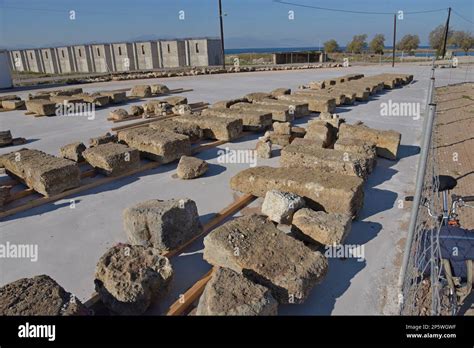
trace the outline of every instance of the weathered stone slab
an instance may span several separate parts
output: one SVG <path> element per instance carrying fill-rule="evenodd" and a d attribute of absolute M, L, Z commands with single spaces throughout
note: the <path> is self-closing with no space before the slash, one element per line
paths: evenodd
<path fill-rule="evenodd" d="M 252 102 L 260 100 L 267 98 L 271 98 L 273 96 L 269 93 L 261 92 L 253 92 L 255 93 L 250 93 L 245 95 L 244 98 L 248 100 L 250 102 Z"/>
<path fill-rule="evenodd" d="M 3 166 L 9 172 L 20 178 L 25 182 L 27 186 L 46 196 L 54 195 L 75 187 L 79 186 L 80 182 L 80 170 L 77 164 L 72 161 L 50 155 L 38 150 L 24 149 L 23 149 L 0 156 L 0 166 Z"/>
<path fill-rule="evenodd" d="M 98 93 L 101 94 L 99 95 L 109 97 L 111 103 L 112 103 L 116 104 L 125 102 L 127 98 L 126 96 L 126 92 L 118 91 L 103 91 Z"/>
<path fill-rule="evenodd" d="M 201 115 L 207 116 L 211 116 L 227 118 L 234 119 L 242 119 L 244 130 L 251 130 L 263 128 L 270 126 L 272 122 L 272 114 L 267 111 L 245 110 L 227 109 L 209 108 L 202 111 Z"/>
<path fill-rule="evenodd" d="M 289 122 L 274 122 L 272 126 L 273 127 L 273 131 L 277 134 L 291 135 L 291 123 Z"/>
<path fill-rule="evenodd" d="M 283 100 L 267 98 L 253 102 L 253 104 L 269 105 L 273 106 L 274 105 L 278 105 L 288 107 L 289 113 L 294 115 L 294 118 L 300 118 L 306 116 L 310 114 L 308 103 Z"/>
<path fill-rule="evenodd" d="M 144 108 L 142 106 L 132 105 L 130 109 L 130 115 L 135 116 L 140 116 L 144 114 Z"/>
<path fill-rule="evenodd" d="M 371 168 L 366 168 L 367 162 L 366 158 L 356 153 L 352 153 L 332 149 L 322 148 L 317 144 L 310 145 L 306 144 L 302 145 L 292 143 L 282 149 L 281 153 L 280 162 L 281 166 L 291 168 L 298 166 L 319 169 L 324 171 L 346 175 L 355 176 L 366 179 L 371 171 Z"/>
<path fill-rule="evenodd" d="M 219 315 L 228 316 L 235 315 L 242 316 L 277 315 L 278 303 L 271 294 L 269 289 L 261 285 L 255 283 L 244 276 L 227 268 L 216 267 L 210 280 L 207 284 L 197 306 L 196 315 Z"/>
<path fill-rule="evenodd" d="M 370 128 L 364 125 L 355 125 L 341 124 L 339 131 L 339 139 L 348 138 L 358 138 L 375 144 L 376 146 L 377 155 L 392 160 L 396 161 L 401 138 L 401 134 L 392 130 L 379 130 Z"/>
<path fill-rule="evenodd" d="M 282 95 L 277 98 L 283 100 L 288 100 L 292 102 L 303 102 L 308 104 L 308 107 L 311 112 L 322 112 L 324 111 L 334 113 L 336 106 L 336 99 L 329 97 L 316 96 L 312 96 L 298 95 L 293 94 L 289 95 Z"/>
<path fill-rule="evenodd" d="M 242 102 L 247 102 L 249 101 L 245 98 L 235 98 L 237 99 L 224 100 L 216 102 L 210 107 L 215 108 L 228 108 L 234 104 Z"/>
<path fill-rule="evenodd" d="M 306 134 L 306 130 L 304 127 L 294 126 L 292 127 L 291 128 L 291 135 L 296 138 L 304 138 L 305 134 Z"/>
<path fill-rule="evenodd" d="M 160 255 L 158 250 L 137 245 L 120 244 L 111 248 L 100 258 L 96 267 L 95 278 L 94 282 L 96 290 L 105 306 L 115 313 L 123 315 L 138 315 L 143 314 L 153 301 L 157 300 L 168 292 L 169 285 L 173 276 L 173 270 L 171 264 L 167 258 Z"/>
<path fill-rule="evenodd" d="M 109 133 L 106 133 L 105 135 L 94 138 L 90 138 L 89 141 L 89 146 L 92 147 L 103 144 L 109 143 L 113 143 L 118 141 L 118 139 L 117 135 Z"/>
<path fill-rule="evenodd" d="M 264 134 L 263 138 L 265 141 L 269 141 L 273 144 L 281 146 L 286 146 L 290 144 L 292 138 L 291 135 L 287 134 L 278 134 L 273 131 L 268 131 Z"/>
<path fill-rule="evenodd" d="M 198 158 L 187 156 L 182 156 L 178 164 L 177 169 L 177 176 L 182 179 L 193 179 L 204 175 L 208 168 L 207 162 Z"/>
<path fill-rule="evenodd" d="M 295 95 L 309 96 L 320 97 L 330 97 L 335 99 L 336 105 L 337 106 L 342 105 L 346 103 L 346 97 L 344 93 L 340 92 L 333 91 L 329 91 L 328 89 L 321 90 L 303 89 L 305 90 L 300 90 L 293 93 Z"/>
<path fill-rule="evenodd" d="M 60 156 L 63 158 L 71 160 L 75 162 L 79 162 L 84 160 L 82 153 L 86 150 L 86 146 L 81 142 L 76 142 L 64 146 L 60 148 Z"/>
<path fill-rule="evenodd" d="M 50 91 L 45 93 L 48 93 L 52 96 L 72 96 L 76 94 L 79 94 L 83 93 L 83 89 L 78 87 L 71 87 L 73 88 L 68 88 Z"/>
<path fill-rule="evenodd" d="M 172 105 L 166 102 L 159 100 L 152 100 L 143 105 L 143 106 L 145 114 L 150 115 L 154 114 L 155 115 L 168 115 L 172 113 Z"/>
<path fill-rule="evenodd" d="M 172 250 L 182 245 L 194 237 L 202 232 L 202 226 L 200 222 L 197 207 L 194 201 L 187 199 L 174 199 L 166 201 L 158 200 L 150 200 L 142 202 L 124 210 L 123 217 L 124 229 L 130 243 L 155 248 L 161 252 Z"/>
<path fill-rule="evenodd" d="M 237 191 L 248 193 L 261 197 L 265 196 L 266 192 L 274 189 L 285 192 L 291 192 L 304 197 L 309 205 L 326 211 L 347 214 L 355 217 L 363 205 L 363 185 L 364 181 L 358 177 L 325 172 L 318 169 L 301 167 L 289 168 L 274 168 L 266 166 L 261 166 L 252 168 L 242 171 L 233 177 L 230 182 L 231 188 Z"/>
<path fill-rule="evenodd" d="M 324 81 L 313 81 L 309 83 L 308 86 L 309 89 L 317 90 L 321 90 L 326 88 L 326 82 Z"/>
<path fill-rule="evenodd" d="M 186 97 L 178 96 L 171 96 L 173 97 L 168 97 L 161 100 L 173 106 L 184 104 L 188 104 L 188 100 Z"/>
<path fill-rule="evenodd" d="M 25 106 L 25 101 L 21 100 L 3 100 L 5 101 L 1 101 L 1 105 L 4 109 L 8 110 L 12 110 L 24 108 Z"/>
<path fill-rule="evenodd" d="M 311 120 L 308 124 L 306 128 L 306 133 L 304 137 L 306 139 L 314 140 L 318 140 L 323 142 L 323 147 L 327 148 L 332 147 L 335 141 L 336 131 L 332 125 L 326 121 L 322 120 Z"/>
<path fill-rule="evenodd" d="M 78 298 L 68 292 L 54 280 L 46 275 L 41 275 L 30 278 L 23 278 L 10 283 L 0 288 L 0 315 L 5 316 L 58 316 L 81 315 L 87 315 L 88 311 Z"/>
<path fill-rule="evenodd" d="M 323 245 L 330 246 L 342 244 L 349 233 L 351 229 L 351 218 L 349 215 L 333 213 L 327 213 L 323 211 L 316 211 L 306 208 L 304 208 L 297 211 L 293 216 L 293 220 L 292 224 L 297 228 L 299 232 L 303 234 L 303 239 L 307 241 L 319 243 Z"/>
<path fill-rule="evenodd" d="M 10 130 L 5 130 L 7 131 L 0 131 L 0 147 L 11 145 L 13 141 L 12 135 Z"/>
<path fill-rule="evenodd" d="M 307 139 L 296 137 L 298 138 L 292 139 L 294 140 L 290 143 L 297 145 L 307 145 L 309 146 L 316 145 L 322 148 L 323 148 L 324 143 L 322 140 L 318 139 Z"/>
<path fill-rule="evenodd" d="M 133 97 L 147 98 L 152 97 L 152 91 L 150 86 L 148 85 L 135 85 L 131 90 L 130 95 Z"/>
<path fill-rule="evenodd" d="M 260 139 L 262 140 L 257 141 L 256 148 L 256 155 L 260 158 L 268 159 L 271 158 L 272 154 L 272 144 L 270 140 Z"/>
<path fill-rule="evenodd" d="M 207 138 L 219 140 L 233 140 L 237 138 L 242 134 L 243 128 L 243 124 L 242 119 L 235 119 L 218 117 L 206 116 L 198 116 L 194 115 L 190 116 L 183 115 L 172 119 L 173 121 L 181 123 L 198 125 L 202 129 L 204 133 L 204 137 Z"/>
<path fill-rule="evenodd" d="M 231 110 L 254 111 L 266 113 L 270 113 L 273 121 L 282 121 L 280 122 L 292 121 L 294 118 L 294 111 L 290 111 L 289 107 L 282 105 L 266 105 L 254 103 L 237 103 L 229 107 Z"/>
<path fill-rule="evenodd" d="M 333 87 L 330 89 L 331 91 L 340 92 L 344 93 L 348 98 L 350 94 L 351 99 L 350 99 L 349 103 L 353 103 L 355 101 L 365 101 L 369 100 L 370 94 L 370 93 L 366 88 L 354 86 L 352 87 L 345 85 L 340 85 Z"/>
<path fill-rule="evenodd" d="M 188 136 L 191 139 L 189 140 L 194 142 L 204 137 L 204 132 L 197 124 L 191 123 L 180 122 L 176 122 L 175 118 L 171 119 L 158 121 L 150 123 L 149 127 L 155 130 L 162 132 L 172 132 Z"/>
<path fill-rule="evenodd" d="M 303 303 L 313 286 L 320 282 L 327 272 L 327 259 L 319 252 L 314 252 L 302 243 L 280 231 L 262 216 L 251 215 L 234 219 L 215 229 L 204 238 L 204 259 L 215 266 L 225 267 L 246 276 L 255 282 L 268 287 L 279 303 Z"/>
<path fill-rule="evenodd" d="M 189 155 L 191 152 L 191 144 L 188 136 L 167 131 L 160 131 L 148 127 L 125 129 L 118 134 L 119 141 L 126 143 L 131 147 L 139 150 L 145 157 L 161 163 L 168 163 L 178 159 L 184 155 Z"/>
<path fill-rule="evenodd" d="M 273 90 L 269 93 L 274 97 L 276 97 L 280 95 L 287 95 L 291 94 L 291 89 L 287 88 L 278 88 Z"/>
<path fill-rule="evenodd" d="M 321 112 L 319 116 L 319 119 L 328 123 L 333 127 L 333 131 L 337 133 L 341 124 L 345 122 L 345 119 L 340 117 L 338 114 L 333 114 L 325 112 Z"/>
<path fill-rule="evenodd" d="M 100 107 L 105 106 L 110 104 L 110 98 L 107 96 L 96 93 L 90 94 L 83 93 L 81 94 L 76 94 L 72 96 L 75 98 L 79 98 L 83 100 L 85 102 L 93 104 Z"/>
<path fill-rule="evenodd" d="M 92 166 L 102 173 L 108 176 L 116 176 L 138 168 L 140 164 L 140 157 L 138 151 L 123 144 L 111 143 L 106 143 L 86 149 L 82 154 L 85 160 Z"/>
<path fill-rule="evenodd" d="M 158 95 L 163 94 L 168 94 L 170 91 L 168 87 L 166 85 L 162 84 L 154 84 L 150 86 L 152 94 Z"/>
<path fill-rule="evenodd" d="M 28 112 L 31 112 L 41 116 L 52 116 L 56 115 L 56 103 L 48 100 L 42 99 L 37 99 L 33 100 L 29 100 L 25 102 L 26 106 Z"/>
<path fill-rule="evenodd" d="M 66 96 L 58 95 L 56 96 L 51 96 L 50 99 L 51 102 L 54 102 L 58 104 L 65 104 L 63 105 L 70 104 L 75 104 L 82 103 L 85 101 L 81 98 L 72 96 Z"/>
<path fill-rule="evenodd" d="M 267 192 L 261 208 L 262 214 L 266 215 L 271 220 L 277 223 L 282 224 L 287 224 L 291 223 L 292 218 L 295 211 L 301 208 L 306 204 L 303 198 L 293 193 L 286 192 L 282 192 L 277 190 L 272 190 Z"/>

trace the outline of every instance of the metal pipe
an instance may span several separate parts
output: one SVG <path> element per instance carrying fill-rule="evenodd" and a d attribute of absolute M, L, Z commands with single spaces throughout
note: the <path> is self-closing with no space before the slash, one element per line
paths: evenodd
<path fill-rule="evenodd" d="M 222 7 L 222 1 L 220 0 L 218 1 L 219 9 L 220 29 L 221 48 L 222 64 L 224 70 L 226 67 L 225 62 L 225 58 L 224 39 L 223 18 Z"/>
<path fill-rule="evenodd" d="M 430 103 L 428 108 L 425 132 L 422 145 L 418 166 L 415 193 L 412 208 L 410 222 L 401 269 L 398 282 L 399 293 L 403 296 L 403 285 L 408 265 L 410 253 L 416 229 L 419 208 L 421 202 L 423 185 L 429 154 L 434 120 L 436 112 L 436 104 Z M 434 79 L 430 81 L 431 88 L 434 88 Z M 403 297 L 401 301 L 404 301 Z"/>
<path fill-rule="evenodd" d="M 395 59 L 396 41 L 396 20 L 397 22 L 396 14 L 394 14 L 393 31 L 393 40 L 392 57 L 392 67 L 396 66 L 395 65 Z"/>

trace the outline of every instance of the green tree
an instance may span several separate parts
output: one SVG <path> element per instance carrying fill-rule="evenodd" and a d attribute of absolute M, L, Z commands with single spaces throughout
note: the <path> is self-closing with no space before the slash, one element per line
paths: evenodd
<path fill-rule="evenodd" d="M 443 25 L 439 25 L 439 26 L 432 30 L 429 35 L 429 43 L 432 48 L 436 50 L 438 55 L 439 55 L 442 50 L 444 44 L 445 30 L 445 26 Z M 452 30 L 448 31 L 448 43 L 452 35 Z"/>
<path fill-rule="evenodd" d="M 409 52 L 409 54 L 413 54 L 413 51 L 417 49 L 419 47 L 420 41 L 419 37 L 418 35 L 414 35 L 406 34 L 397 44 L 397 49 Z"/>
<path fill-rule="evenodd" d="M 374 52 L 375 54 L 379 54 L 383 55 L 385 46 L 384 44 L 385 40 L 385 38 L 383 34 L 376 34 L 370 43 L 370 50 Z"/>
<path fill-rule="evenodd" d="M 363 34 L 359 35 L 355 35 L 352 40 L 347 46 L 346 50 L 347 52 L 358 53 L 362 53 L 362 51 L 367 50 L 367 44 L 366 42 L 367 36 L 366 34 Z"/>
<path fill-rule="evenodd" d="M 336 40 L 332 39 L 330 40 L 325 42 L 324 45 L 324 51 L 328 53 L 333 53 L 338 51 L 339 50 L 339 46 Z"/>
<path fill-rule="evenodd" d="M 467 52 L 472 48 L 474 47 L 474 37 L 470 33 L 463 31 L 454 31 L 448 42 L 451 45 L 455 46 L 456 48 L 460 48 Z"/>

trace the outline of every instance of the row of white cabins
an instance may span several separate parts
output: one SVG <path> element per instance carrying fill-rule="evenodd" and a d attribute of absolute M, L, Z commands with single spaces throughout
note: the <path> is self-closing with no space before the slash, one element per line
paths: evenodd
<path fill-rule="evenodd" d="M 117 72 L 139 70 L 150 70 L 164 68 L 174 68 L 186 66 L 213 66 L 222 64 L 221 45 L 220 39 L 208 38 L 185 39 L 116 43 L 75 45 L 62 47 L 13 50 L 9 51 L 10 67 L 13 71 L 26 71 L 56 74 L 75 73 L 96 73 Z"/>

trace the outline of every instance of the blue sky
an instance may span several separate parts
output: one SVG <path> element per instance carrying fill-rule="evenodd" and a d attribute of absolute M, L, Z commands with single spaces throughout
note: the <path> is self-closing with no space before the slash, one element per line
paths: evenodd
<path fill-rule="evenodd" d="M 180 37 L 219 36 L 219 27 L 217 9 L 217 0 L 0 0 L 0 47 L 37 47 L 94 42 L 131 41 L 141 39 Z M 226 48 L 286 47 L 316 46 L 333 37 L 343 47 L 354 34 L 365 33 L 371 38 L 375 33 L 383 33 L 387 39 L 386 45 L 391 45 L 392 19 L 391 15 L 361 15 L 349 13 L 331 12 L 277 3 L 272 0 L 222 0 L 224 11 L 227 15 L 225 21 Z M 293 3 L 349 10 L 378 12 L 419 11 L 446 8 L 450 6 L 458 13 L 469 20 L 474 21 L 473 0 L 334 0 L 328 1 L 306 0 L 286 0 Z M 407 15 L 397 24 L 399 37 L 409 33 L 419 34 L 422 46 L 427 44 L 429 31 L 446 21 L 447 11 Z M 451 18 L 451 26 L 459 30 L 473 31 L 473 24 L 453 14 Z M 76 20 L 69 20 L 69 10 L 76 11 Z M 289 10 L 294 11 L 294 20 L 287 19 Z M 185 20 L 178 19 L 181 9 L 185 15 Z"/>

